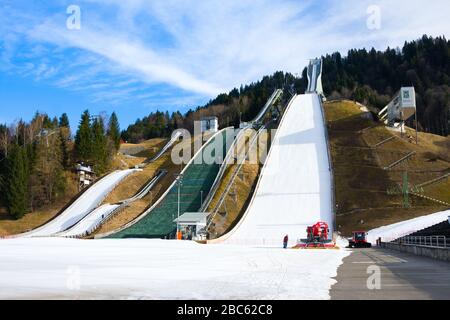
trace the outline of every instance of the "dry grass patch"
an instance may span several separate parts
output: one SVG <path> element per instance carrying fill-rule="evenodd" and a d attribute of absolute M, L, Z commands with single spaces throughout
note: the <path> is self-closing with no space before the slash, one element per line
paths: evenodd
<path fill-rule="evenodd" d="M 402 207 L 403 201 L 402 195 L 388 195 L 386 190 L 402 183 L 403 172 L 407 170 L 410 185 L 416 185 L 441 176 L 450 170 L 450 163 L 443 154 L 450 154 L 449 138 L 442 137 L 423 133 L 419 133 L 419 146 L 411 140 L 412 132 L 408 127 L 407 132 L 402 138 L 398 132 L 388 129 L 381 123 L 369 120 L 363 116 L 364 112 L 358 105 L 350 101 L 341 102 L 325 103 L 325 109 L 328 126 L 335 177 L 335 182 L 337 213 L 337 222 L 342 232 L 349 234 L 353 228 L 360 229 L 369 229 L 438 211 L 443 208 L 438 203 L 411 196 L 412 208 L 407 210 Z M 450 197 L 450 190 L 448 182 L 443 181 L 426 188 L 424 194 L 433 198 L 444 201 Z M 417 154 L 388 171 L 383 169 L 413 151 Z M 392 140 L 375 148 L 373 146 L 393 136 Z M 364 227 L 359 224 L 360 220 L 365 220 Z"/>
<path fill-rule="evenodd" d="M 257 164 L 244 164 L 235 180 L 234 184 L 214 218 L 210 230 L 211 237 L 216 238 L 226 233 L 234 227 L 243 215 L 245 212 L 253 194 L 258 178 L 261 166 Z M 225 186 L 230 180 L 232 174 L 234 173 L 235 165 L 233 165 L 224 177 L 220 187 L 209 208 L 208 211 L 216 206 L 220 196 L 223 194 Z"/>
<path fill-rule="evenodd" d="M 18 234 L 32 230 L 46 223 L 57 216 L 66 205 L 78 194 L 77 185 L 72 174 L 66 173 L 67 185 L 66 195 L 53 203 L 42 207 L 32 212 L 26 214 L 25 216 L 18 220 L 8 214 L 6 209 L 0 206 L 0 236 L 9 236 Z"/>

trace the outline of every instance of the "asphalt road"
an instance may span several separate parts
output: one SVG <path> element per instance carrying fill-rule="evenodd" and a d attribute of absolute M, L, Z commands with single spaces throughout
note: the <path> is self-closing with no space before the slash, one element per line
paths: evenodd
<path fill-rule="evenodd" d="M 385 249 L 371 248 L 373 249 L 354 249 L 352 254 L 344 259 L 344 263 L 338 268 L 337 283 L 331 289 L 331 299 L 338 300 L 419 300 L 450 300 L 450 263 Z"/>

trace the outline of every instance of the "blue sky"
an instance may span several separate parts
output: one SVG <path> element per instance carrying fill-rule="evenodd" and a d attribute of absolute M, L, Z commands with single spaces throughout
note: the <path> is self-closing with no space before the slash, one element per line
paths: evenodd
<path fill-rule="evenodd" d="M 154 110 L 184 111 L 205 103 L 218 94 L 257 80 L 278 70 L 299 73 L 307 63 L 307 59 L 336 51 L 344 53 L 350 48 L 373 47 L 379 49 L 400 46 L 407 40 L 417 39 L 423 34 L 448 36 L 450 25 L 447 15 L 450 10 L 450 2 L 446 0 L 420 1 L 408 0 L 323 0 L 289 0 L 283 1 L 261 0 L 190 0 L 186 1 L 166 0 L 58 0 L 40 1 L 18 0 L 0 0 L 0 123 L 10 123 L 20 118 L 27 120 L 38 110 L 58 117 L 63 111 L 69 114 L 72 127 L 76 127 L 82 110 L 88 109 L 94 114 L 116 111 L 123 128 Z M 65 24 L 69 16 L 66 11 L 69 5 L 78 5 L 81 11 L 81 29 L 69 30 Z M 374 5 L 380 10 L 379 29 L 367 25 Z"/>

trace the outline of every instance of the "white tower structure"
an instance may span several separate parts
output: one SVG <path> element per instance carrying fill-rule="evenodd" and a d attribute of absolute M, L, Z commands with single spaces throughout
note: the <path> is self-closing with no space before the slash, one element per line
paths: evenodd
<path fill-rule="evenodd" d="M 316 93 L 322 97 L 322 98 L 326 97 L 324 95 L 322 84 L 322 59 L 311 59 L 310 61 L 307 69 L 308 85 L 306 92 L 307 93 Z"/>

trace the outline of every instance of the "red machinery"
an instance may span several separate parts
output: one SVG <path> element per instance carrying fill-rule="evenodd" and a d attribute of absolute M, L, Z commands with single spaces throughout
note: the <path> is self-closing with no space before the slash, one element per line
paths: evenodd
<path fill-rule="evenodd" d="M 301 249 L 304 248 L 335 248 L 336 244 L 329 238 L 329 228 L 327 222 L 318 222 L 312 226 L 308 226 L 306 232 L 307 230 L 307 239 L 301 239 L 295 248 Z"/>
<path fill-rule="evenodd" d="M 353 238 L 349 239 L 349 248 L 371 248 L 372 244 L 367 241 L 367 233 L 364 231 L 355 231 L 353 232 L 352 233 L 352 237 Z"/>

